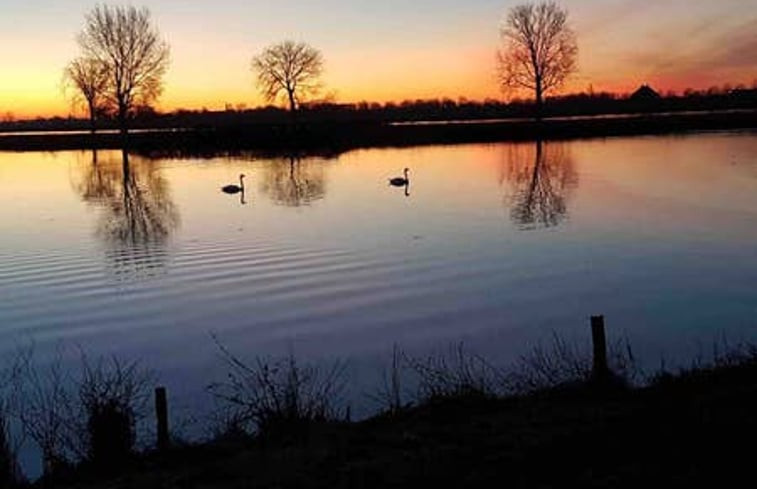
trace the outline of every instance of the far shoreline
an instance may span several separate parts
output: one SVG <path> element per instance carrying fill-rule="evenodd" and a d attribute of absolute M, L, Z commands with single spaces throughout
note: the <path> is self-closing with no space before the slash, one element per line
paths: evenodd
<path fill-rule="evenodd" d="M 564 140 L 626 136 L 658 135 L 723 130 L 757 129 L 757 109 L 722 111 L 628 114 L 551 118 L 540 121 L 524 119 L 392 122 L 305 121 L 294 123 L 255 123 L 213 127 L 205 126 L 174 128 L 139 126 L 129 135 L 128 151 L 153 156 L 209 155 L 247 151 L 306 154 L 337 154 L 354 149 L 453 144 L 510 142 L 538 140 Z M 0 151 L 123 150 L 123 140 L 116 131 L 106 129 L 95 134 L 79 131 L 49 129 L 40 131 L 24 132 L 0 132 Z"/>

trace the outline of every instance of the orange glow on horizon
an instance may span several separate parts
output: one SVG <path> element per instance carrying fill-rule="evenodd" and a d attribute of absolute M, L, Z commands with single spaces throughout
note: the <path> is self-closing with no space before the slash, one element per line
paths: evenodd
<path fill-rule="evenodd" d="M 428 100 L 448 98 L 456 101 L 463 98 L 468 100 L 481 102 L 487 99 L 507 100 L 494 83 L 467 84 L 464 76 L 452 83 L 431 83 L 421 87 L 414 85 L 411 78 L 401 83 L 383 83 L 373 86 L 368 85 L 358 86 L 343 85 L 339 88 L 329 88 L 322 94 L 336 103 L 400 103 L 407 100 Z M 269 105 L 258 95 L 251 83 L 247 89 L 215 91 L 211 88 L 194 91 L 167 85 L 164 94 L 155 106 L 159 112 L 169 113 L 178 110 L 224 110 L 228 105 L 234 108 L 244 107 L 250 109 Z M 554 94 L 586 93 L 590 88 L 595 93 L 605 92 L 621 95 L 629 94 L 645 82 L 663 94 L 670 92 L 681 94 L 685 89 L 705 90 L 711 87 L 721 87 L 725 84 L 751 86 L 748 77 L 721 80 L 713 76 L 704 75 L 688 79 L 670 79 L 663 77 L 637 78 L 629 77 L 629 81 L 601 83 L 578 79 L 570 80 L 563 89 Z M 59 87 L 44 87 L 46 92 L 59 91 L 58 97 L 40 97 L 38 87 L 30 83 L 26 87 L 3 92 L 5 100 L 0 99 L 0 119 L 12 118 L 16 120 L 56 117 L 84 117 L 83 109 L 72 106 L 71 102 L 65 99 Z M 518 98 L 532 98 L 525 92 Z"/>
<path fill-rule="evenodd" d="M 357 24 L 338 23 L 329 18 L 315 22 L 308 18 L 290 20 L 301 27 L 294 31 L 286 24 L 261 23 L 256 28 L 233 16 L 204 19 L 208 13 L 199 4 L 183 13 L 169 7 L 155 9 L 155 19 L 172 46 L 172 62 L 165 81 L 165 92 L 156 105 L 158 111 L 193 110 L 223 110 L 227 105 L 251 108 L 267 105 L 254 87 L 249 59 L 269 42 L 288 37 L 305 39 L 323 52 L 326 63 L 323 96 L 338 103 L 376 102 L 381 103 L 420 99 L 461 98 L 478 101 L 489 98 L 506 100 L 497 85 L 495 55 L 499 43 L 498 20 L 508 3 L 502 6 L 478 5 L 469 18 L 457 18 L 450 8 L 437 12 L 442 18 L 420 25 L 411 22 L 407 13 L 397 12 L 383 19 L 380 28 L 371 24 L 370 14 L 356 8 L 353 21 L 368 23 L 357 32 Z M 568 6 L 579 44 L 579 70 L 564 88 L 562 93 L 598 92 L 629 93 L 647 82 L 660 93 L 681 92 L 688 88 L 701 90 L 726 84 L 752 86 L 757 77 L 757 62 L 754 57 L 757 18 L 741 1 L 723 0 L 717 4 L 676 0 L 660 3 L 619 0 L 613 3 L 590 0 L 577 0 Z M 0 51 L 0 119 L 79 115 L 61 91 L 61 74 L 66 62 L 76 55 L 75 33 L 80 25 L 82 12 L 60 9 L 70 20 L 58 31 L 46 30 L 18 21 L 23 27 L 14 35 L 0 31 L 0 43 L 18 48 Z M 197 36 L 207 21 L 216 29 L 210 37 Z M 37 18 L 40 14 L 29 9 L 28 18 Z M 239 4 L 234 12 L 250 7 Z"/>

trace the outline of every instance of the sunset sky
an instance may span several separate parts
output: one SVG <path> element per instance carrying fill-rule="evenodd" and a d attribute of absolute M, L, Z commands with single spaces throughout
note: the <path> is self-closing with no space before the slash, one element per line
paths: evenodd
<path fill-rule="evenodd" d="M 507 9 L 521 0 L 278 0 L 141 0 L 132 4 L 147 6 L 172 49 L 172 62 L 159 108 L 168 111 L 179 107 L 219 109 L 227 103 L 254 106 L 263 103 L 254 87 L 249 59 L 266 45 L 288 38 L 306 41 L 322 51 L 326 60 L 325 90 L 341 102 L 395 100 L 438 97 L 479 99 L 501 96 L 494 77 L 499 23 Z M 751 85 L 757 74 L 757 0 L 564 0 L 580 44 L 579 70 L 566 90 L 583 90 L 591 84 L 595 90 L 628 91 L 646 81 L 662 91 L 741 83 Z M 78 53 L 75 37 L 82 25 L 85 13 L 96 3 L 91 0 L 2 0 L 0 11 L 0 115 L 11 112 L 17 117 L 67 115 L 71 110 L 60 89 L 62 67 Z"/>

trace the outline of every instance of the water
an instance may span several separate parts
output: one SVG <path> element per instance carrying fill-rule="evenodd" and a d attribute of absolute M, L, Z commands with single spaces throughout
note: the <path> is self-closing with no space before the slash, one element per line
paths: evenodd
<path fill-rule="evenodd" d="M 136 358 L 159 371 L 177 406 L 206 405 L 205 385 L 224 376 L 212 335 L 243 357 L 293 352 L 299 357 L 321 363 L 338 357 L 350 362 L 355 386 L 353 402 L 360 406 L 395 343 L 416 354 L 426 353 L 459 341 L 499 363 L 506 363 L 555 332 L 575 341 L 588 341 L 588 315 L 606 314 L 610 337 L 626 336 L 646 365 L 687 359 L 724 334 L 732 341 L 757 339 L 757 133 L 745 132 L 562 142 L 357 150 L 331 158 L 220 157 L 211 159 L 149 159 L 131 154 L 126 171 L 119 152 L 0 153 L 0 352 L 7 359 L 18 346 L 33 341 L 43 361 L 65 345 L 97 354 Z M 220 186 L 238 182 L 239 173 L 247 174 L 245 196 L 221 194 Z M 389 187 L 386 179 L 401 175 L 404 167 L 411 169 L 409 189 Z"/>

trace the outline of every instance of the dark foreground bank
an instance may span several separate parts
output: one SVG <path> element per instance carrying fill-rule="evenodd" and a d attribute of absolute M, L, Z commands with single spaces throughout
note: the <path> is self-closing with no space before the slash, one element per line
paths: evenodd
<path fill-rule="evenodd" d="M 715 367 L 658 376 L 645 388 L 612 387 L 599 389 L 592 383 L 573 383 L 516 397 L 500 398 L 473 393 L 431 399 L 419 406 L 359 422 L 313 422 L 297 430 L 261 438 L 231 433 L 210 443 L 175 448 L 165 453 L 143 455 L 120 475 L 102 479 L 82 469 L 69 474 L 67 482 L 57 482 L 51 487 L 104 488 L 229 488 L 256 487 L 277 488 L 434 487 L 727 487 L 738 481 L 742 487 L 753 484 L 754 439 L 757 434 L 757 357 L 753 355 Z"/>
<path fill-rule="evenodd" d="M 517 120 L 393 124 L 377 122 L 331 122 L 256 124 L 216 127 L 194 127 L 154 131 L 144 130 L 130 134 L 128 145 L 131 151 L 147 154 L 214 154 L 220 151 L 228 152 L 249 150 L 270 151 L 303 151 L 335 154 L 355 148 L 436 144 L 475 143 L 544 139 L 561 139 L 678 133 L 690 131 L 748 129 L 757 128 L 757 110 L 739 110 L 739 111 L 633 115 L 552 119 L 543 121 Z M 121 149 L 124 143 L 120 135 L 115 132 L 94 134 L 77 132 L 0 133 L 0 151 L 46 151 L 84 149 Z"/>

